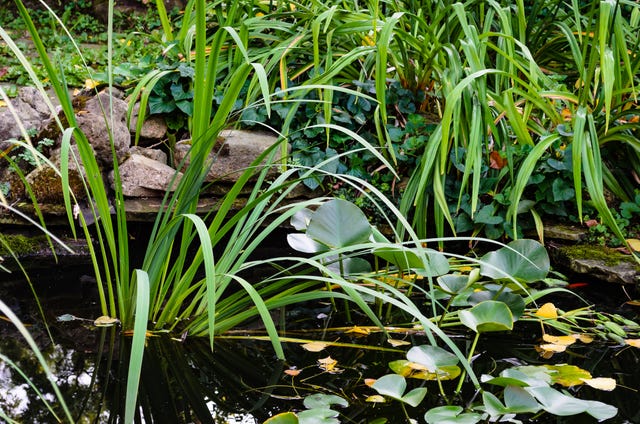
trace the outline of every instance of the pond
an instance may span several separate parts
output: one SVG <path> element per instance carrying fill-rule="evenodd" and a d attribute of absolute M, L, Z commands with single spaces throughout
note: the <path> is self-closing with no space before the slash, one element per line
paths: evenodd
<path fill-rule="evenodd" d="M 332 313 L 328 304 L 305 304 L 286 314 L 287 329 L 283 333 L 287 361 L 278 361 L 258 322 L 217 338 L 212 352 L 207 341 L 194 338 L 181 339 L 159 334 L 148 337 L 139 392 L 140 423 L 262 423 L 276 413 L 305 410 L 303 399 L 311 395 L 335 395 L 345 400 L 346 407 L 334 406 L 342 423 L 407 423 L 406 415 L 421 422 L 426 410 L 445 403 L 436 381 L 408 379 L 409 388 L 427 387 L 426 399 L 416 408 L 393 401 L 383 403 L 371 402 L 377 393 L 370 386 L 372 380 L 390 373 L 389 363 L 403 358 L 410 347 L 429 343 L 421 330 L 392 332 L 392 338 L 410 343 L 394 347 L 387 342 L 387 337 L 375 328 L 344 322 L 344 317 Z M 56 382 L 78 423 L 116 423 L 122 421 L 130 337 L 121 335 L 118 327 L 95 327 L 92 321 L 100 313 L 89 283 L 75 273 L 62 285 L 58 282 L 49 290 L 40 286 L 39 292 L 54 342 L 50 340 L 27 290 L 8 284 L 3 288 L 2 299 L 17 312 L 41 347 L 55 375 Z M 474 368 L 478 374 L 498 375 L 500 370 L 514 366 L 564 363 L 578 366 L 596 376 L 614 377 L 618 388 L 609 392 L 582 385 L 566 389 L 576 397 L 604 402 L 616 406 L 619 414 L 610 423 L 640 423 L 638 383 L 640 379 L 640 349 L 600 343 L 577 344 L 548 360 L 541 357 L 535 348 L 540 342 L 540 326 L 526 323 L 517 333 L 497 333 L 482 339 L 474 359 Z M 17 422 L 32 423 L 54 422 L 51 413 L 19 374 L 4 361 L 0 365 L 0 408 Z M 8 322 L 0 320 L 0 352 L 26 372 L 45 399 L 54 400 L 53 393 L 33 354 Z M 584 413 L 566 418 L 543 413 L 518 415 L 523 422 L 550 423 L 583 423 L 596 421 Z M 471 384 L 465 384 L 455 404 L 465 406 L 479 396 Z M 464 352 L 472 342 L 472 337 L 460 330 L 451 337 Z M 454 393 L 454 383 L 442 380 L 446 394 Z M 327 344 L 305 345 L 311 340 L 323 340 Z M 70 320 L 68 313 L 79 319 Z"/>

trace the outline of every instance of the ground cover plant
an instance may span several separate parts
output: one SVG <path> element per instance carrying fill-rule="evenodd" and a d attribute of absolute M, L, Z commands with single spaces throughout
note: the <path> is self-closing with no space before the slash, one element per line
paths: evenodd
<path fill-rule="evenodd" d="M 576 398 L 551 387 L 566 368 L 511 368 L 484 378 L 473 371 L 472 360 L 480 334 L 511 330 L 516 322 L 535 319 L 576 341 L 587 329 L 579 313 L 556 313 L 534 305 L 542 296 L 563 290 L 544 289 L 549 265 L 543 246 L 530 240 L 517 240 L 477 260 L 429 249 L 444 241 L 444 223 L 460 230 L 462 210 L 472 233 L 517 238 L 517 214 L 529 212 L 539 227 L 540 215 L 533 203 L 521 201 L 539 158 L 544 158 L 551 181 L 536 202 L 568 201 L 570 184 L 579 200 L 583 174 L 594 206 L 613 230 L 612 217 L 604 202 L 595 118 L 625 134 L 622 140 L 633 145 L 635 124 L 612 120 L 613 113 L 606 107 L 601 117 L 599 104 L 629 104 L 635 85 L 634 63 L 626 49 L 611 50 L 627 65 L 612 82 L 606 72 L 612 60 L 594 53 L 607 50 L 583 37 L 594 75 L 580 76 L 579 96 L 571 93 L 545 72 L 526 43 L 525 5 L 515 4 L 517 23 L 499 3 L 469 4 L 388 5 L 384 15 L 377 4 L 345 10 L 342 5 L 318 5 L 322 12 L 304 5 L 282 4 L 272 16 L 264 4 L 236 2 L 226 7 L 202 1 L 190 1 L 175 30 L 158 1 L 158 10 L 165 38 L 179 62 L 145 72 L 131 94 L 151 107 L 168 86 L 173 107 L 183 112 L 182 122 L 191 139 L 189 162 L 175 192 L 165 196 L 166 212 L 159 213 L 140 269 L 130 269 L 124 200 L 116 167 L 114 195 L 104 184 L 86 137 L 78 129 L 63 70 L 51 59 L 28 10 L 16 2 L 63 111 L 61 179 L 67 187 L 69 160 L 79 160 L 88 171 L 85 182 L 88 196 L 95 201 L 93 229 L 81 220 L 78 230 L 98 243 L 92 253 L 103 315 L 133 331 L 124 422 L 133 422 L 147 330 L 208 337 L 212 348 L 216 335 L 259 315 L 279 359 L 285 355 L 271 311 L 297 303 L 324 299 L 348 313 L 359 310 L 383 331 L 395 312 L 424 332 L 429 344 L 416 346 L 371 387 L 381 396 L 410 405 L 419 405 L 425 390 L 406 391 L 406 377 L 422 373 L 439 383 L 448 379 L 470 380 L 483 402 L 460 407 L 453 398 L 445 408 L 425 410 L 425 421 L 476 422 L 486 418 L 511 419 L 513 414 L 548 412 L 559 415 L 558 401 L 574 405 L 564 413 L 590 413 L 599 420 L 615 416 L 615 407 Z M 284 141 L 262 155 L 221 201 L 217 211 L 203 218 L 194 213 L 218 132 L 240 119 L 275 127 Z M 308 256 L 269 259 L 277 271 L 259 282 L 244 280 L 241 272 L 258 264 L 248 256 L 273 229 L 289 220 L 300 233 L 290 235 L 290 245 Z M 315 186 L 327 181 L 358 194 L 394 232 L 384 236 L 354 204 L 325 197 L 287 204 L 286 195 L 300 184 Z M 584 28 L 612 34 L 616 43 L 626 44 L 626 32 L 608 31 L 616 18 L 637 26 L 637 7 L 630 3 L 620 10 L 604 2 L 574 6 L 588 17 Z M 403 163 L 407 172 L 417 165 L 398 208 L 367 176 L 367 165 L 387 170 L 389 188 L 401 180 L 395 169 Z M 307 415 L 335 422 L 334 399 L 313 399 L 304 404 L 310 412 L 280 416 L 281 420 L 301 420 Z M 624 343 L 633 344 L 638 327 L 632 320 L 620 327 L 615 317 L 603 316 L 597 319 Z M 268 162 L 276 148 L 286 152 L 285 139 L 298 143 L 298 156 L 288 164 Z M 465 327 L 475 336 L 464 350 L 443 329 Z M 427 212 L 436 216 L 438 239 L 426 239 Z M 252 187 L 246 205 L 235 213 L 234 202 L 244 187 Z M 107 51 L 114 51 L 113 13 L 108 14 Z M 65 191 L 65 205 L 73 229 L 74 192 Z M 109 54 L 105 81 L 110 85 L 118 75 Z M 391 106 L 405 91 L 424 98 Z M 445 190 L 451 174 L 461 176 L 448 194 L 455 207 L 450 207 Z M 572 30 L 561 32 L 577 52 L 581 49 Z M 366 164 L 354 175 L 341 171 L 358 160 Z M 436 40 L 433 51 L 419 50 L 426 37 Z M 418 113 L 428 111 L 443 115 L 433 123 Z M 541 351 L 552 352 L 564 344 L 551 341 Z M 268 168 L 284 167 L 278 177 L 267 177 Z M 304 144 L 315 137 L 323 141 L 325 148 Z M 429 18 L 446 25 L 435 34 Z M 80 157 L 69 156 L 73 137 Z M 115 196 L 115 215 L 110 212 L 110 196 Z M 212 248 L 222 245 L 224 253 L 216 257 Z M 582 371 L 570 369 L 586 380 L 593 379 Z M 418 56 L 425 68 L 415 67 Z M 88 80 L 96 76 L 86 67 Z M 1 33 L 8 45 L 12 36 Z M 387 75 L 397 80 L 387 86 Z M 578 199 L 575 214 L 582 215 Z M 29 60 L 20 63 L 31 71 Z M 602 62 L 598 78 L 594 69 Z"/>

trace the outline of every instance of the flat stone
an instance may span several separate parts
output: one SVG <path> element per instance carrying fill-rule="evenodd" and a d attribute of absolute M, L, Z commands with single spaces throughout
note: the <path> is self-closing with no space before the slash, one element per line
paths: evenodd
<path fill-rule="evenodd" d="M 138 154 L 146 157 L 161 163 L 166 164 L 168 159 L 167 154 L 161 150 L 157 149 L 150 148 L 137 146 L 132 146 L 129 151 L 129 154 Z"/>
<path fill-rule="evenodd" d="M 123 194 L 129 197 L 161 197 L 167 190 L 174 191 L 183 173 L 179 173 L 171 186 L 171 182 L 177 171 L 167 165 L 138 154 L 132 154 L 124 163 L 119 166 L 119 170 L 122 184 Z M 113 172 L 111 172 L 109 178 L 113 188 Z"/>
<path fill-rule="evenodd" d="M 155 142 L 163 140 L 167 136 L 168 127 L 165 121 L 161 116 L 155 115 L 146 115 L 139 136 L 142 139 L 152 140 L 150 142 Z M 135 134 L 139 111 L 140 106 L 137 102 L 133 109 L 129 125 L 129 129 L 132 134 Z"/>
<path fill-rule="evenodd" d="M 551 239 L 569 241 L 576 242 L 581 241 L 585 239 L 587 234 L 587 230 L 576 226 L 567 225 L 549 224 L 544 224 L 544 235 L 545 239 Z"/>
<path fill-rule="evenodd" d="M 562 246 L 549 245 L 548 248 L 551 257 L 556 264 L 577 274 L 583 275 L 590 279 L 622 284 L 636 285 L 640 283 L 640 265 L 631 255 L 627 255 L 609 247 L 584 245 Z"/>

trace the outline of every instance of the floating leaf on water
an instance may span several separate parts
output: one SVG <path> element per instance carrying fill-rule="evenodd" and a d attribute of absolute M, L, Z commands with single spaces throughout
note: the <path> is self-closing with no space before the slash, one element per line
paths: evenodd
<path fill-rule="evenodd" d="M 429 371 L 425 365 L 405 360 L 397 360 L 389 363 L 389 368 L 397 374 L 407 378 L 411 378 L 427 380 L 449 380 L 457 378 L 461 372 L 460 368 L 456 365 L 444 365 L 439 367 L 433 371 Z"/>
<path fill-rule="evenodd" d="M 329 408 L 333 405 L 337 405 L 343 407 L 348 407 L 349 405 L 348 401 L 340 396 L 320 393 L 316 393 L 308 396 L 304 399 L 303 403 L 305 407 L 309 409 L 318 408 Z"/>
<path fill-rule="evenodd" d="M 543 338 L 543 340 L 551 344 L 568 346 L 576 342 L 576 338 L 574 335 L 562 336 L 555 336 L 547 334 L 544 334 L 542 338 Z"/>
<path fill-rule="evenodd" d="M 592 336 L 585 334 L 578 334 L 574 336 L 583 343 L 588 344 L 592 342 L 593 342 L 594 338 Z"/>
<path fill-rule="evenodd" d="M 330 373 L 334 373 L 341 372 L 343 371 L 335 366 L 339 363 L 335 360 L 329 356 L 328 357 L 319 359 L 318 364 L 321 369 Z"/>
<path fill-rule="evenodd" d="M 376 381 L 376 379 L 370 378 L 366 378 L 365 380 L 364 378 L 364 382 L 368 387 L 372 387 L 373 385 Z"/>
<path fill-rule="evenodd" d="M 354 326 L 345 331 L 345 333 L 354 333 L 358 335 L 369 335 L 371 331 L 370 329 L 365 327 Z"/>
<path fill-rule="evenodd" d="M 281 413 L 274 416 L 266 420 L 263 424 L 298 424 L 299 422 L 298 417 L 292 412 L 284 412 L 286 413 Z"/>
<path fill-rule="evenodd" d="M 302 371 L 294 368 L 289 368 L 291 369 L 284 370 L 284 373 L 290 376 L 296 376 L 300 374 L 301 372 Z"/>
<path fill-rule="evenodd" d="M 314 342 L 307 343 L 302 345 L 302 348 L 308 351 L 313 352 L 318 352 L 324 350 L 328 345 L 329 344 L 323 342 L 317 341 L 312 341 Z"/>
<path fill-rule="evenodd" d="M 640 339 L 626 339 L 625 342 L 629 345 L 638 348 L 640 348 Z"/>
<path fill-rule="evenodd" d="M 511 241 L 508 245 L 497 250 L 484 255 L 481 260 L 481 275 L 498 280 L 506 279 L 510 277 L 524 283 L 529 283 L 542 280 L 547 277 L 550 267 L 550 260 L 547 252 L 544 246 L 535 240 L 523 239 Z"/>
<path fill-rule="evenodd" d="M 488 300 L 481 302 L 469 309 L 459 311 L 458 315 L 461 323 L 478 333 L 501 331 L 508 331 L 513 329 L 514 316 L 508 306 L 504 302 L 498 301 Z"/>
<path fill-rule="evenodd" d="M 482 419 L 482 415 L 477 413 L 467 413 L 463 412 L 463 408 L 459 406 L 442 406 L 433 408 L 426 412 L 424 419 L 429 424 L 444 424 L 442 423 L 452 424 L 456 423 L 461 424 L 474 424 L 480 422 Z"/>
<path fill-rule="evenodd" d="M 598 377 L 599 378 L 585 379 L 581 379 L 584 383 L 596 389 L 607 391 L 613 391 L 616 387 L 616 380 L 612 378 Z"/>
<path fill-rule="evenodd" d="M 64 314 L 57 317 L 56 318 L 57 321 L 59 322 L 63 322 L 72 321 L 77 319 L 78 318 L 73 315 L 69 314 Z"/>
<path fill-rule="evenodd" d="M 560 353 L 565 351 L 567 347 L 567 345 L 555 344 L 542 344 L 538 347 L 543 351 L 541 352 L 547 352 Z"/>
<path fill-rule="evenodd" d="M 107 316 L 100 316 L 94 321 L 94 325 L 96 326 L 103 327 L 112 326 L 119 322 L 118 318 L 114 318 Z"/>
<path fill-rule="evenodd" d="M 544 365 L 544 367 L 552 371 L 550 374 L 553 383 L 559 384 L 568 387 L 583 384 L 583 380 L 592 378 L 591 374 L 587 371 L 576 366 L 564 364 L 562 365 Z"/>
<path fill-rule="evenodd" d="M 386 400 L 383 396 L 379 395 L 374 395 L 367 397 L 365 401 L 367 402 L 378 403 L 385 403 L 386 401 Z"/>
<path fill-rule="evenodd" d="M 555 319 L 558 317 L 557 310 L 554 304 L 550 302 L 543 304 L 535 313 L 535 317 L 536 316 L 543 318 Z"/>
<path fill-rule="evenodd" d="M 403 340 L 395 339 L 389 338 L 391 339 L 387 339 L 387 342 L 393 346 L 393 347 L 397 347 L 402 346 L 409 345 L 412 343 Z"/>

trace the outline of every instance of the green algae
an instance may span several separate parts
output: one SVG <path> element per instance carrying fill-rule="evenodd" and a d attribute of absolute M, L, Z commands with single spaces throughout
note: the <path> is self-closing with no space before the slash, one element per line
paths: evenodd
<path fill-rule="evenodd" d="M 46 237 L 42 235 L 34 236 L 27 236 L 19 234 L 0 234 L 0 256 L 13 254 L 19 257 L 21 256 L 38 253 L 42 250 L 44 244 L 46 244 Z"/>
<path fill-rule="evenodd" d="M 583 244 L 578 244 L 570 246 L 565 246 L 561 248 L 562 253 L 569 259 L 580 259 L 597 261 L 602 263 L 608 267 L 615 267 L 623 264 L 626 265 L 632 265 L 635 270 L 640 272 L 640 264 L 631 256 L 614 249 L 608 247 Z"/>

